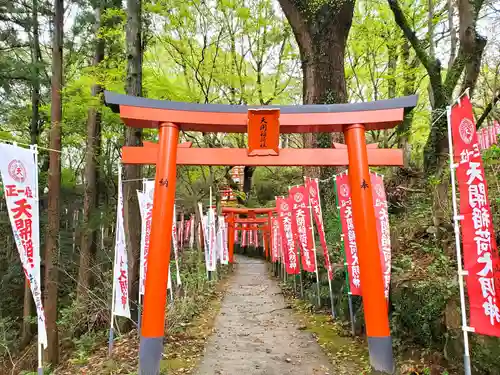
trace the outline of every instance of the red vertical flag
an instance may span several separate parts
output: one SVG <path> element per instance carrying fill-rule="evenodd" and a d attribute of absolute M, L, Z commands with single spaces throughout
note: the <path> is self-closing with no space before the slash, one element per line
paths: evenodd
<path fill-rule="evenodd" d="M 312 223 L 309 206 L 308 194 L 305 185 L 299 185 L 291 188 L 289 192 L 294 220 L 292 227 L 296 235 L 302 251 L 301 256 L 303 269 L 308 272 L 316 272 L 316 264 L 314 250 L 315 245 L 313 240 L 312 231 Z"/>
<path fill-rule="evenodd" d="M 488 128 L 491 140 L 491 143 L 492 145 L 497 143 L 497 137 L 496 130 L 494 125 L 490 126 Z"/>
<path fill-rule="evenodd" d="M 247 224 L 243 224 L 242 227 L 242 234 L 241 232 L 242 238 L 242 242 L 241 246 L 244 247 L 248 246 L 247 245 L 247 239 L 248 231 L 246 229 Z"/>
<path fill-rule="evenodd" d="M 277 262 L 279 258 L 278 246 L 279 246 L 278 240 L 279 234 L 278 220 L 276 217 L 272 217 L 271 220 L 271 248 L 272 262 Z"/>
<path fill-rule="evenodd" d="M 488 190 L 481 156 L 478 143 L 478 137 L 470 100 L 466 94 L 460 99 L 460 103 L 452 107 L 449 120 L 451 128 L 454 150 L 453 154 L 460 195 L 460 208 L 462 243 L 463 247 L 464 268 L 468 273 L 466 280 L 470 306 L 470 324 L 477 333 L 496 336 L 500 336 L 500 302 L 498 294 L 500 290 L 495 281 L 498 265 L 497 246 L 491 218 L 491 211 L 488 196 Z"/>
<path fill-rule="evenodd" d="M 316 225 L 319 235 L 321 245 L 323 249 L 324 258 L 325 262 L 325 267 L 328 271 L 329 280 L 333 280 L 333 274 L 329 255 L 323 221 L 321 205 L 320 200 L 320 195 L 318 181 L 319 180 L 306 177 L 306 189 L 308 192 L 309 198 L 309 202 L 311 206 Z"/>
<path fill-rule="evenodd" d="M 485 144 L 482 133 L 482 132 L 481 128 L 477 133 L 479 147 L 481 151 L 482 150 L 485 149 Z"/>
<path fill-rule="evenodd" d="M 295 240 L 293 236 L 292 225 L 292 212 L 291 205 L 288 198 L 278 197 L 276 199 L 276 205 L 278 213 L 279 224 L 281 235 L 285 267 L 288 274 L 297 274 L 301 271 L 297 261 L 297 254 L 295 246 Z"/>
<path fill-rule="evenodd" d="M 374 207 L 375 211 L 378 236 L 379 248 L 381 252 L 381 257 L 382 269 L 384 277 L 385 294 L 386 298 L 389 298 L 390 281 L 391 271 L 391 244 L 387 200 L 384 185 L 383 176 L 374 173 L 370 173 L 371 181 L 375 194 L 373 194 Z"/>
<path fill-rule="evenodd" d="M 347 173 L 343 173 L 336 176 L 337 194 L 338 194 L 340 210 L 340 217 L 342 225 L 344 240 L 344 245 L 346 257 L 346 261 L 349 275 L 350 291 L 352 295 L 361 295 L 360 272 L 359 262 L 353 218 L 351 194 L 351 190 Z"/>
<path fill-rule="evenodd" d="M 490 148 L 491 144 L 491 140 L 487 130 L 486 128 L 483 128 L 482 131 L 484 141 L 485 149 L 486 149 Z"/>

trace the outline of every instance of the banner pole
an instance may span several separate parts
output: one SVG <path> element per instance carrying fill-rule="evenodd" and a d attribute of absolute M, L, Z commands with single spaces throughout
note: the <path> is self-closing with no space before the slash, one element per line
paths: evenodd
<path fill-rule="evenodd" d="M 34 190 L 35 198 L 36 210 L 39 211 L 39 192 L 38 169 L 38 144 L 34 144 L 29 146 L 33 153 L 35 169 L 35 192 Z M 44 370 L 43 369 L 43 345 L 40 340 L 41 337 L 40 332 L 40 321 L 41 320 L 37 319 L 37 328 L 38 332 L 37 339 L 37 344 L 38 366 L 38 370 L 37 368 L 38 375 L 43 375 Z M 40 262 L 37 263 L 40 264 Z"/>
<path fill-rule="evenodd" d="M 348 266 L 345 250 L 344 241 L 344 236 L 342 230 L 340 219 L 340 209 L 336 179 L 334 176 L 334 191 L 337 210 L 339 217 L 339 227 L 341 235 L 340 234 L 341 244 L 341 251 L 343 255 L 344 261 L 344 267 L 346 286 L 347 291 L 348 295 L 348 303 L 349 311 L 351 326 L 351 330 L 352 336 L 355 336 L 355 322 L 353 308 L 352 299 L 352 295 L 350 289 Z"/>
<path fill-rule="evenodd" d="M 336 319 L 333 290 L 332 285 L 332 281 L 330 278 L 331 267 L 330 256 L 328 250 L 329 249 L 324 249 L 325 253 L 326 253 L 329 270 L 327 267 L 329 290 L 331 305 L 332 317 Z M 317 181 L 318 190 L 317 194 L 318 198 L 319 214 L 319 218 L 321 221 L 323 233 L 324 233 L 323 217 L 322 212 L 321 200 L 321 196 L 319 190 L 319 179 L 315 178 L 316 183 Z"/>
<path fill-rule="evenodd" d="M 141 329 L 142 311 L 142 300 L 141 295 L 139 292 L 138 303 L 138 326 L 137 331 L 138 329 L 138 335 L 140 336 Z"/>
<path fill-rule="evenodd" d="M 301 299 L 304 299 L 304 290 L 303 285 L 302 268 L 301 261 L 300 246 L 297 246 L 298 259 L 299 274 L 300 288 L 300 293 Z M 297 245 L 297 241 L 296 244 Z"/>
<path fill-rule="evenodd" d="M 117 254 L 117 246 L 115 245 L 114 261 L 113 266 L 113 276 L 112 289 L 113 287 L 112 296 L 111 317 L 109 337 L 108 346 L 108 357 L 111 357 L 113 348 L 114 340 L 114 320 L 115 300 L 116 282 L 117 280 L 115 272 L 116 272 L 115 267 L 116 260 Z M 122 179 L 122 167 L 119 161 L 117 166 L 118 172 L 118 189 L 121 189 Z M 115 225 L 115 231 L 119 230 L 118 222 Z M 115 235 L 116 238 L 116 232 Z M 118 220 L 118 216 L 117 219 Z"/>
<path fill-rule="evenodd" d="M 309 200 L 310 221 L 310 228 L 312 236 L 313 245 L 313 249 L 315 258 L 315 269 L 317 285 L 317 297 L 318 307 L 321 307 L 320 284 L 319 281 L 318 260 L 316 248 L 315 237 L 314 233 L 313 220 L 312 205 L 311 207 L 310 202 Z"/>
<path fill-rule="evenodd" d="M 101 220 L 100 224 L 101 244 L 101 251 L 104 251 L 104 246 L 105 248 L 104 241 L 104 232 L 103 217 L 103 213 L 102 211 L 100 216 Z"/>
<path fill-rule="evenodd" d="M 211 223 L 212 217 L 211 219 L 212 199 L 213 201 L 212 194 L 212 188 L 210 185 L 209 190 L 209 206 L 207 214 L 208 220 L 207 219 L 208 225 L 207 224 L 208 244 L 208 256 L 210 268 L 212 267 L 212 252 L 213 250 L 211 244 Z M 212 272 L 210 269 L 208 272 L 209 281 L 212 280 Z"/>
<path fill-rule="evenodd" d="M 452 197 L 454 220 L 454 227 L 457 262 L 457 269 L 459 285 L 462 322 L 462 327 L 464 343 L 464 371 L 465 375 L 471 375 L 471 366 L 469 348 L 468 332 L 466 329 L 467 325 L 466 304 L 465 300 L 464 283 L 463 278 L 466 272 L 463 271 L 461 250 L 460 240 L 459 221 L 460 219 L 458 213 L 456 191 L 456 182 L 454 158 L 451 125 L 450 116 L 451 118 L 451 107 L 447 107 L 447 112 L 449 152 L 450 173 L 452 189 Z"/>
<path fill-rule="evenodd" d="M 113 312 L 111 313 L 111 317 L 110 330 L 108 340 L 108 357 L 111 357 L 113 348 L 114 340 L 114 314 Z M 112 297 L 114 301 L 115 297 L 115 296 L 113 292 Z"/>
<path fill-rule="evenodd" d="M 170 298 L 172 305 L 174 301 L 173 290 L 173 284 L 171 278 L 171 268 L 169 263 L 169 271 L 168 282 L 168 286 L 170 286 Z"/>

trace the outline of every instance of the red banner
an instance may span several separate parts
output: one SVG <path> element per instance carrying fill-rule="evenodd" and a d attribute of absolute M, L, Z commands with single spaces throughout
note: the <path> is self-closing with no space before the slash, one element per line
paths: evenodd
<path fill-rule="evenodd" d="M 256 232 L 252 229 L 250 229 L 248 235 L 248 245 L 250 246 L 254 246 L 255 248 L 255 236 L 254 232 Z"/>
<path fill-rule="evenodd" d="M 333 280 L 333 274 L 328 250 L 323 222 L 321 205 L 319 188 L 318 179 L 314 179 L 306 177 L 305 182 L 309 197 L 309 202 L 311 206 L 316 225 L 319 235 L 321 245 L 323 249 L 325 263 L 325 267 L 328 272 L 328 276 L 329 280 Z"/>
<path fill-rule="evenodd" d="M 305 185 L 301 185 L 290 188 L 289 194 L 292 204 L 292 211 L 294 219 L 292 224 L 292 228 L 302 250 L 301 254 L 302 266 L 303 270 L 310 272 L 316 272 L 315 249 L 312 233 L 312 224 L 307 191 Z"/>
<path fill-rule="evenodd" d="M 243 229 L 241 234 L 242 236 L 242 247 L 246 247 L 247 245 L 247 237 L 249 232 L 246 230 L 245 229 L 247 225 L 245 224 L 242 225 Z"/>
<path fill-rule="evenodd" d="M 498 263 L 497 246 L 491 218 L 491 211 L 488 196 L 488 189 L 478 143 L 475 123 L 470 100 L 466 94 L 460 99 L 460 103 L 451 109 L 450 120 L 454 151 L 454 159 L 460 196 L 460 210 L 464 268 L 468 273 L 466 280 L 470 306 L 470 324 L 477 333 L 496 336 L 500 336 L 500 301 L 496 296 L 500 290 L 496 281 L 498 274 Z"/>
<path fill-rule="evenodd" d="M 297 260 L 297 252 L 295 246 L 295 241 L 292 228 L 292 209 L 288 198 L 278 197 L 280 198 L 276 198 L 276 205 L 278 213 L 278 216 L 284 256 L 284 261 L 286 268 L 286 272 L 289 274 L 298 274 L 300 270 Z"/>
<path fill-rule="evenodd" d="M 361 295 L 360 274 L 360 270 L 354 225 L 352 208 L 351 191 L 347 172 L 336 176 L 337 192 L 340 210 L 340 217 L 342 225 L 344 241 L 344 248 L 349 276 L 350 291 L 352 295 Z"/>
<path fill-rule="evenodd" d="M 271 225 L 272 229 L 271 234 L 271 243 L 272 253 L 271 251 L 272 262 L 277 262 L 279 258 L 279 253 L 278 249 L 279 243 L 278 244 L 279 232 L 278 220 L 276 217 L 272 217 L 271 220 Z"/>
<path fill-rule="evenodd" d="M 388 207 L 384 185 L 383 176 L 374 173 L 370 173 L 371 181 L 374 193 L 373 196 L 373 200 L 375 212 L 379 246 L 381 253 L 381 257 L 382 269 L 384 277 L 385 296 L 388 300 L 389 296 L 391 269 L 391 244 L 388 211 Z"/>

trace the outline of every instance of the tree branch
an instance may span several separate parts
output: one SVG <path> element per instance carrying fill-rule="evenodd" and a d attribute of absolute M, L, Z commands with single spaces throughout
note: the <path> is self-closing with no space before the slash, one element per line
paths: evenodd
<path fill-rule="evenodd" d="M 430 76 L 432 71 L 434 73 L 440 64 L 436 61 L 438 60 L 433 61 L 429 55 L 425 50 L 424 43 L 418 38 L 416 34 L 412 29 L 397 0 L 388 0 L 388 3 L 394 15 L 395 20 L 398 25 L 401 29 L 412 46 L 417 56 L 428 72 Z"/>
<path fill-rule="evenodd" d="M 493 99 L 485 108 L 482 114 L 478 120 L 476 124 L 476 128 L 479 129 L 483 123 L 492 111 L 493 109 L 500 100 L 500 90 L 499 90 L 496 95 Z"/>

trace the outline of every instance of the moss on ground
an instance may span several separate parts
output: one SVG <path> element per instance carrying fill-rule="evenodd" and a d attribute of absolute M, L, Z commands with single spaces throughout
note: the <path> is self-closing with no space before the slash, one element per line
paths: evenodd
<path fill-rule="evenodd" d="M 351 375 L 358 374 L 364 374 L 369 368 L 368 353 L 366 348 L 359 339 L 346 336 L 346 332 L 340 323 L 333 321 L 330 316 L 320 313 L 313 313 L 309 303 L 295 299 L 291 300 L 295 316 L 302 326 L 301 328 L 313 334 L 317 341 L 331 361 L 334 367 L 334 374 L 347 374 Z"/>

